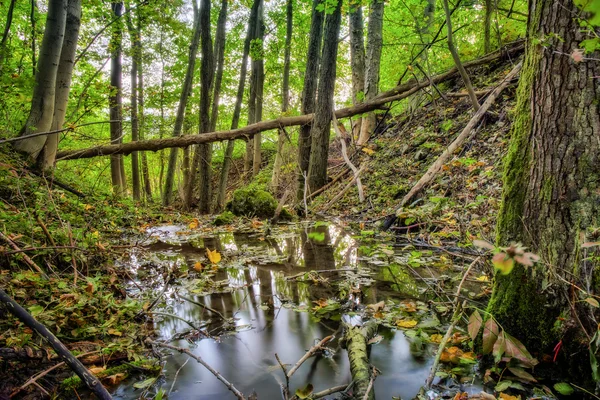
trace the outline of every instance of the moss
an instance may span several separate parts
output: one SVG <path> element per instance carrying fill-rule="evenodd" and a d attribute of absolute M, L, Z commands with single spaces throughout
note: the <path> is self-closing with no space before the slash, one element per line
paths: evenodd
<path fill-rule="evenodd" d="M 263 218 L 272 218 L 278 205 L 274 197 L 268 192 L 260 189 L 250 188 L 243 188 L 237 190 L 234 192 L 232 201 L 228 204 L 228 208 L 234 215 L 241 216 L 245 216 Z"/>
<path fill-rule="evenodd" d="M 294 217 L 292 213 L 288 210 L 285 208 L 283 208 L 279 216 L 279 219 L 283 221 L 292 221 Z"/>
<path fill-rule="evenodd" d="M 230 211 L 224 211 L 224 212 L 217 216 L 216 217 L 213 222 L 214 225 L 217 226 L 229 225 L 230 224 L 234 221 L 235 217 L 235 215 Z"/>
<path fill-rule="evenodd" d="M 125 363 L 114 367 L 108 368 L 102 371 L 95 373 L 95 376 L 101 380 L 107 377 L 120 373 L 125 374 L 124 378 L 126 378 L 132 370 L 140 369 L 145 371 L 150 374 L 159 374 L 161 370 L 161 366 L 150 360 L 141 360 L 129 363 Z M 83 384 L 79 376 L 75 375 L 65 379 L 61 383 L 61 390 L 67 391 L 81 387 Z"/>

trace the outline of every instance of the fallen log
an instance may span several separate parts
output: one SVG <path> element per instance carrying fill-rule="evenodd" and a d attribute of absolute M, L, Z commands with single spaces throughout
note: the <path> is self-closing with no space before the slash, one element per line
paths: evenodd
<path fill-rule="evenodd" d="M 77 150 L 64 150 L 57 153 L 57 161 L 96 157 L 117 154 L 129 154 L 135 151 L 156 151 L 168 148 L 182 147 L 228 140 L 240 139 L 248 140 L 258 133 L 290 126 L 299 126 L 308 124 L 312 121 L 314 113 L 300 116 L 282 117 L 249 125 L 238 129 L 191 135 L 186 135 L 173 138 L 155 139 L 110 145 L 104 145 Z M 339 119 L 361 114 L 380 108 L 388 103 L 406 98 L 425 87 L 445 81 L 459 75 L 455 67 L 443 73 L 433 76 L 428 80 L 421 82 L 411 80 L 379 95 L 372 100 L 367 102 L 335 111 L 335 116 Z M 509 47 L 489 54 L 479 59 L 464 63 L 465 68 L 473 67 L 486 64 L 509 57 L 514 57 L 525 49 L 523 42 L 516 42 Z"/>
<path fill-rule="evenodd" d="M 368 353 L 368 342 L 375 334 L 377 330 L 377 324 L 371 321 L 363 326 L 351 326 L 344 323 L 345 334 L 344 335 L 344 342 L 347 349 L 350 364 L 351 374 L 354 383 L 353 394 L 354 399 L 365 399 L 374 400 L 374 393 L 370 390 L 371 382 L 371 375 L 372 369 L 369 362 Z"/>
<path fill-rule="evenodd" d="M 449 160 L 452 155 L 464 142 L 470 135 L 472 131 L 494 102 L 499 95 L 519 72 L 523 63 L 519 63 L 508 74 L 497 88 L 495 88 L 480 108 L 474 115 L 459 135 L 430 167 L 422 177 L 404 197 L 401 202 L 397 210 L 399 211 L 419 192 L 429 183 L 434 179 L 445 163 Z"/>

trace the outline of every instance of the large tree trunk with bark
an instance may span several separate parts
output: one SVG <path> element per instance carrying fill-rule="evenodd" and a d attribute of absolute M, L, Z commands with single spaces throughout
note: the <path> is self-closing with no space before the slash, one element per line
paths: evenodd
<path fill-rule="evenodd" d="M 30 113 L 22 131 L 22 137 L 37 132 L 46 132 L 50 130 L 53 121 L 55 98 L 56 80 L 65 30 L 67 10 L 67 0 L 50 0 L 48 7 L 48 14 L 43 38 L 39 63 L 39 69 L 35 75 L 35 83 Z M 16 142 L 14 148 L 28 155 L 32 160 L 36 161 L 46 142 L 48 136 L 36 136 Z"/>
<path fill-rule="evenodd" d="M 54 131 L 62 129 L 65 121 L 68 100 L 70 91 L 72 76 L 81 20 L 81 0 L 69 0 L 67 10 L 65 34 L 63 41 L 56 80 L 54 112 L 53 119 L 50 130 Z M 55 166 L 56 154 L 58 149 L 59 133 L 48 135 L 43 151 L 41 161 L 43 169 L 50 169 Z"/>
<path fill-rule="evenodd" d="M 334 110 L 334 104 L 333 100 L 336 76 L 336 66 L 338 46 L 338 38 L 340 29 L 342 0 L 338 0 L 336 7 L 326 18 L 324 30 L 324 40 L 321 71 L 319 78 L 318 95 L 314 120 L 310 133 L 311 145 L 308 174 L 308 182 L 310 191 L 316 191 L 327 183 L 327 165 L 329 149 L 330 128 Z"/>
<path fill-rule="evenodd" d="M 282 112 L 283 114 L 287 113 L 289 105 L 289 81 L 290 69 L 291 47 L 291 43 L 293 27 L 293 0 L 287 0 L 286 5 L 286 36 L 284 54 L 284 62 L 282 88 Z M 282 128 L 278 130 L 277 147 L 274 163 L 271 183 L 271 187 L 274 193 L 279 185 L 281 174 L 281 169 L 283 165 L 283 159 L 285 147 L 286 135 L 285 130 Z"/>
<path fill-rule="evenodd" d="M 200 4 L 200 33 L 202 55 L 201 66 L 201 85 L 199 134 L 209 133 L 211 125 L 210 117 L 211 94 L 214 75 L 214 59 L 210 17 L 211 11 L 211 4 L 210 0 L 202 0 Z M 199 203 L 199 211 L 202 213 L 210 213 L 212 146 L 211 142 L 197 146 L 190 168 L 189 177 L 187 184 L 185 202 L 187 208 L 190 209 L 193 203 L 196 175 L 198 172 L 199 178 L 199 190 L 200 194 Z"/>
<path fill-rule="evenodd" d="M 122 66 L 121 61 L 122 47 L 122 23 L 119 18 L 114 24 L 111 40 L 109 45 L 111 56 L 110 91 L 109 95 L 110 135 L 112 144 L 119 144 L 123 142 L 122 115 Z M 111 177 L 114 193 L 123 196 L 126 191 L 126 181 L 122 155 L 111 155 L 110 160 Z M 120 17 L 123 11 L 123 2 L 112 2 L 111 7 L 115 16 Z"/>
<path fill-rule="evenodd" d="M 200 40 L 200 22 L 199 11 L 195 9 L 194 29 L 192 41 L 189 50 L 188 64 L 181 94 L 179 102 L 173 132 L 173 137 L 177 137 L 181 136 L 188 99 L 191 93 L 197 52 Z M 177 163 L 178 148 L 172 148 L 170 152 L 163 194 L 163 205 L 170 205 L 172 198 L 173 188 Z"/>
<path fill-rule="evenodd" d="M 350 0 L 349 21 L 350 43 L 352 78 L 352 100 L 354 105 L 360 103 L 364 100 L 365 78 L 365 58 L 364 35 L 364 26 L 362 8 L 361 2 L 357 0 Z M 360 134 L 362 118 L 358 118 L 352 127 L 353 137 L 358 137 Z"/>
<path fill-rule="evenodd" d="M 526 55 L 517 95 L 517 102 L 509 150 L 505 163 L 504 186 L 497 228 L 497 243 L 503 247 L 518 241 L 542 258 L 534 267 L 516 266 L 509 275 L 497 275 L 489 310 L 507 332 L 521 340 L 530 351 L 549 354 L 561 339 L 566 349 L 560 352 L 557 363 L 571 368 L 571 375 L 575 380 L 590 379 L 589 365 L 579 360 L 588 358 L 587 342 L 598 328 L 591 318 L 595 309 L 583 300 L 592 294 L 597 294 L 597 262 L 592 257 L 594 248 L 586 249 L 583 243 L 597 241 L 593 234 L 600 224 L 600 88 L 597 81 L 600 74 L 600 52 L 596 51 L 581 62 L 570 56 L 587 37 L 575 17 L 581 14 L 571 1 L 531 0 Z M 583 354 L 572 357 L 577 351 Z"/>
<path fill-rule="evenodd" d="M 379 88 L 380 66 L 381 55 L 383 40 L 382 34 L 383 24 L 384 4 L 384 0 L 372 0 L 370 8 L 367 43 L 365 83 L 365 100 L 368 101 L 374 98 L 378 93 Z M 375 128 L 375 113 L 369 113 L 362 119 L 360 135 L 357 144 L 364 145 L 368 140 Z"/>
<path fill-rule="evenodd" d="M 304 80 L 301 109 L 302 114 L 312 114 L 315 110 L 316 94 L 319 72 L 321 53 L 321 46 L 323 34 L 324 13 L 319 8 L 320 0 L 314 0 L 313 3 L 309 43 Z M 298 140 L 298 178 L 297 199 L 302 200 L 304 196 L 305 181 L 308 175 L 309 162 L 311 151 L 311 137 L 310 135 L 312 123 L 301 125 Z"/>
<path fill-rule="evenodd" d="M 261 0 L 255 0 L 251 9 L 249 19 L 246 40 L 245 38 L 238 88 L 232 121 L 231 130 L 237 129 L 241 112 L 241 108 L 244 93 L 247 74 L 247 63 L 255 25 Z M 223 208 L 225 201 L 228 177 L 232 159 L 235 143 L 233 140 L 228 139 L 219 183 L 219 190 L 216 203 L 216 209 L 220 211 Z"/>

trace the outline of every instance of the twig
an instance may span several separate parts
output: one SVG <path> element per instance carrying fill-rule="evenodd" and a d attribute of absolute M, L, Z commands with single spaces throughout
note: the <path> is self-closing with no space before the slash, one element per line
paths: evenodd
<path fill-rule="evenodd" d="M 90 371 L 65 347 L 63 343 L 58 340 L 55 335 L 48 330 L 45 326 L 41 324 L 22 307 L 9 296 L 0 287 L 0 300 L 6 307 L 6 309 L 14 315 L 27 326 L 33 330 L 45 340 L 54 350 L 81 379 L 91 391 L 95 393 L 98 398 L 102 400 L 112 400 L 111 396 L 98 379 L 90 373 Z"/>
<path fill-rule="evenodd" d="M 77 281 L 78 273 L 77 264 L 75 258 L 75 254 L 72 250 L 71 255 L 71 259 L 74 273 L 73 284 L 75 288 L 77 285 Z M 69 240 L 71 246 L 74 247 L 74 241 L 73 237 L 70 223 L 67 223 L 68 236 Z"/>
<path fill-rule="evenodd" d="M 237 398 L 241 400 L 245 400 L 244 396 L 239 390 L 235 388 L 233 384 L 223 377 L 219 372 L 214 369 L 208 364 L 199 356 L 193 353 L 187 349 L 174 346 L 164 343 L 153 341 L 150 338 L 146 339 L 146 343 L 157 346 L 170 349 L 187 355 L 195 360 L 202 365 L 207 369 L 231 391 Z"/>
<path fill-rule="evenodd" d="M 50 241 L 51 245 L 56 247 L 56 244 L 53 238 L 48 230 L 46 226 L 39 216 L 40 215 L 36 215 L 36 219 L 38 223 L 38 224 L 42 229 L 42 230 L 49 241 Z"/>
<path fill-rule="evenodd" d="M 44 271 L 28 256 L 22 252 L 22 251 L 18 246 L 18 245 L 2 232 L 0 230 L 0 238 L 1 238 L 9 244 L 16 251 L 20 253 L 23 253 L 22 256 L 24 260 L 29 266 L 33 268 L 38 272 L 44 277 L 48 280 L 48 277 Z"/>
<path fill-rule="evenodd" d="M 313 393 L 311 397 L 313 399 L 318 399 L 338 392 L 345 391 L 348 386 L 349 385 L 339 385 L 319 392 Z"/>
<path fill-rule="evenodd" d="M 354 173 L 354 179 L 356 182 L 359 196 L 359 200 L 361 203 L 365 200 L 363 188 L 359 175 L 360 173 L 356 166 L 352 163 L 348 156 L 347 151 L 345 139 L 345 135 L 341 132 L 337 118 L 335 114 L 335 109 L 332 113 L 333 119 L 333 124 L 334 130 L 338 136 L 341 144 L 342 155 L 346 163 L 349 167 Z"/>
<path fill-rule="evenodd" d="M 316 196 L 317 195 L 328 189 L 343 177 L 350 170 L 346 169 L 345 169 L 342 171 L 336 176 L 326 185 L 312 193 L 308 196 L 309 199 Z"/>
<path fill-rule="evenodd" d="M 340 198 L 344 196 L 347 191 L 351 188 L 358 177 L 366 168 L 364 164 L 363 164 L 358 171 L 358 174 L 355 174 L 351 180 L 330 202 L 325 205 L 321 211 L 321 212 L 325 212 L 331 208 Z"/>
<path fill-rule="evenodd" d="M 323 339 L 318 343 L 310 348 L 305 354 L 294 366 L 287 375 L 288 379 L 293 375 L 302 364 L 316 352 L 322 348 L 326 344 L 334 338 L 332 334 Z"/>
<path fill-rule="evenodd" d="M 369 394 L 371 391 L 373 387 L 374 381 L 376 378 L 378 374 L 377 369 L 374 367 L 372 367 L 372 371 L 371 378 L 368 385 L 365 393 L 363 397 L 363 400 L 368 400 L 369 398 Z"/>
<path fill-rule="evenodd" d="M 8 255 L 21 253 L 33 251 L 57 250 L 63 250 L 80 249 L 79 247 L 75 246 L 46 246 L 42 247 L 29 247 L 17 250 L 9 251 L 1 251 L 0 254 Z"/>
<path fill-rule="evenodd" d="M 286 386 L 284 390 L 284 398 L 286 398 L 287 399 L 289 395 L 289 379 L 287 370 L 285 366 L 280 359 L 277 353 L 275 353 L 275 355 L 276 359 L 283 371 L 286 381 Z"/>
<path fill-rule="evenodd" d="M 207 337 L 211 337 L 210 336 L 200 328 L 207 326 L 207 324 L 204 325 L 200 327 L 196 327 L 193 323 L 185 319 L 174 314 L 162 312 L 150 312 L 147 314 L 156 315 L 160 315 L 169 317 L 180 320 L 184 322 L 188 325 L 194 329 L 198 331 Z"/>
<path fill-rule="evenodd" d="M 445 335 L 439 345 L 437 353 L 429 375 L 425 384 L 425 388 L 429 388 L 434 378 L 442 354 L 456 324 L 459 321 L 462 308 L 459 302 L 459 297 L 464 283 L 471 270 L 481 258 L 481 256 L 475 259 L 469 266 L 465 272 L 457 288 L 454 303 L 455 309 L 451 321 L 451 323 L 447 330 Z"/>
<path fill-rule="evenodd" d="M 179 373 L 182 368 L 189 362 L 189 357 L 185 362 L 185 363 L 180 366 L 176 372 L 174 376 L 173 381 L 169 390 L 168 395 L 170 395 L 173 389 Z"/>
<path fill-rule="evenodd" d="M 221 319 L 226 320 L 227 318 L 221 313 L 215 309 L 205 305 L 205 304 L 199 302 L 184 296 L 180 294 L 177 295 L 182 299 L 199 306 L 219 316 Z"/>

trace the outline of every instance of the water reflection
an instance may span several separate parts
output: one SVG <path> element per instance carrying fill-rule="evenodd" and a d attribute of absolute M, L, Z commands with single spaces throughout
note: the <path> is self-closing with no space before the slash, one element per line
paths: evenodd
<path fill-rule="evenodd" d="M 185 296 L 216 310 L 227 318 L 234 318 L 238 332 L 222 335 L 219 341 L 204 339 L 191 344 L 186 340 L 173 340 L 172 345 L 190 348 L 224 376 L 246 395 L 256 392 L 259 399 L 281 399 L 281 385 L 285 378 L 275 358 L 276 352 L 284 363 L 294 364 L 316 341 L 334 332 L 336 339 L 330 346 L 333 350 L 331 358 L 319 357 L 309 359 L 296 373 L 291 382 L 291 392 L 311 382 L 316 391 L 351 382 L 346 351 L 339 347 L 339 323 L 334 321 L 315 321 L 308 313 L 296 311 L 312 307 L 312 300 L 334 296 L 335 290 L 285 278 L 306 270 L 322 271 L 359 268 L 359 254 L 355 240 L 332 225 L 306 227 L 296 232 L 266 238 L 256 234 L 229 233 L 212 237 L 198 235 L 185 242 L 173 227 L 155 231 L 161 240 L 149 248 L 144 257 L 166 258 L 174 266 L 187 265 L 190 270 L 197 261 L 205 262 L 205 248 L 221 251 L 226 261 L 213 278 L 217 282 L 226 282 L 226 290 L 208 295 L 185 293 L 185 288 L 178 288 Z M 404 335 L 397 331 L 387 331 L 385 340 L 372 348 L 371 356 L 372 364 L 382 371 L 375 384 L 376 396 L 382 400 L 397 396 L 412 398 L 426 378 L 430 362 L 414 358 Z M 165 360 L 163 389 L 174 387 L 169 399 L 234 399 L 233 394 L 205 368 L 191 360 L 181 369 L 188 357 L 174 353 Z M 369 303 L 387 299 L 391 293 L 400 290 L 413 291 L 411 277 L 394 270 L 378 271 L 385 279 L 371 286 L 367 292 Z M 168 311 L 198 325 L 209 320 L 213 322 L 207 329 L 220 327 L 220 318 L 190 302 L 171 297 L 168 301 Z M 155 319 L 155 327 L 162 340 L 190 329 L 186 322 L 168 316 Z M 132 381 L 116 389 L 114 398 L 137 399 L 140 393 L 132 388 Z M 130 262 L 134 268 L 141 263 L 137 254 Z M 355 272 L 333 273 L 336 280 Z"/>

